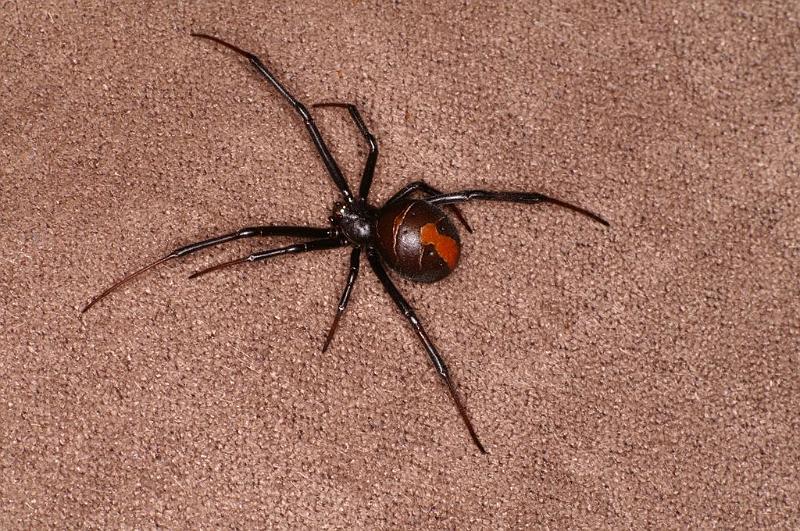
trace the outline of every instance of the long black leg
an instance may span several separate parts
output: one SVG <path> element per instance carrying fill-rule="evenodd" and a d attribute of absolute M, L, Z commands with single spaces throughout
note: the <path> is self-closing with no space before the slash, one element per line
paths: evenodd
<path fill-rule="evenodd" d="M 366 200 L 373 180 L 374 172 L 379 151 L 377 141 L 367 128 L 358 110 L 355 105 L 347 103 L 329 102 L 313 104 L 312 107 L 335 107 L 346 108 L 358 129 L 367 142 L 369 148 L 369 152 L 362 176 L 359 188 L 359 198 Z"/>
<path fill-rule="evenodd" d="M 329 237 L 333 235 L 332 229 L 324 228 L 293 226 L 256 226 L 252 227 L 246 227 L 230 233 L 186 245 L 175 249 L 156 261 L 122 278 L 93 299 L 90 303 L 82 309 L 82 314 L 98 302 L 117 289 L 143 273 L 165 262 L 197 252 L 203 249 L 238 239 L 256 237 L 279 236 L 285 236 L 309 238 L 318 238 Z"/>
<path fill-rule="evenodd" d="M 347 306 L 351 293 L 359 272 L 361 249 L 356 246 L 351 252 L 349 273 L 345 287 L 340 299 L 334 319 L 328 333 L 322 349 L 322 353 L 326 352 L 338 326 L 340 318 Z"/>
<path fill-rule="evenodd" d="M 581 207 L 539 193 L 519 192 L 496 192 L 480 190 L 468 190 L 458 192 L 436 195 L 426 199 L 429 203 L 443 206 L 473 200 L 480 200 L 523 203 L 530 204 L 543 202 L 557 205 L 584 215 L 606 226 L 610 226 L 609 222 L 599 215 Z"/>
<path fill-rule="evenodd" d="M 190 275 L 189 278 L 195 278 L 220 269 L 247 262 L 254 262 L 288 254 L 296 254 L 311 251 L 335 248 L 347 245 L 340 237 L 336 236 L 302 243 L 293 244 L 285 247 L 271 249 L 254 253 L 246 257 L 222 263 L 196 272 Z"/>
<path fill-rule="evenodd" d="M 441 191 L 431 186 L 424 181 L 421 180 L 410 183 L 402 188 L 385 203 L 388 204 L 404 198 L 418 191 L 423 193 L 428 196 L 435 195 L 442 195 Z M 473 233 L 473 230 L 467 221 L 460 209 L 454 205 L 447 206 L 450 208 L 469 233 Z"/>
<path fill-rule="evenodd" d="M 248 59 L 253 66 L 293 107 L 302 119 L 316 148 L 319 153 L 328 172 L 347 203 L 351 204 L 355 200 L 341 171 L 323 139 L 321 134 L 307 108 L 290 93 L 278 80 L 257 56 L 217 37 L 201 33 L 193 32 L 192 36 L 209 40 L 224 46 Z"/>
<path fill-rule="evenodd" d="M 458 411 L 464 422 L 474 443 L 483 454 L 487 453 L 476 433 L 465 408 L 449 376 L 449 372 L 444 361 L 433 343 L 428 336 L 413 309 L 401 294 L 388 275 L 375 249 L 368 249 L 367 254 L 371 267 L 381 282 L 385 290 L 396 304 L 401 312 L 407 319 L 422 342 L 437 372 L 445 383 L 456 406 Z"/>

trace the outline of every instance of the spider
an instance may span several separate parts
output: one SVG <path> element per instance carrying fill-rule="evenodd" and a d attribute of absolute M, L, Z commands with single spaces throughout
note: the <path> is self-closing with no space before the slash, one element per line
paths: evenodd
<path fill-rule="evenodd" d="M 387 273 L 387 267 L 413 282 L 432 283 L 447 277 L 458 266 L 461 249 L 459 233 L 444 209 L 448 209 L 469 233 L 474 232 L 456 204 L 476 200 L 532 204 L 550 203 L 584 215 L 605 226 L 610 224 L 599 215 L 573 204 L 535 192 L 507 192 L 472 190 L 444 193 L 421 180 L 404 186 L 379 208 L 371 205 L 368 200 L 379 151 L 376 139 L 369 131 L 355 105 L 350 103 L 329 102 L 314 104 L 314 108 L 333 107 L 346 109 L 369 148 L 357 195 L 353 194 L 306 106 L 294 97 L 256 55 L 212 35 L 193 32 L 191 36 L 214 42 L 246 58 L 255 70 L 290 104 L 301 119 L 329 175 L 341 195 L 341 201 L 335 203 L 327 227 L 276 225 L 245 227 L 233 232 L 179 247 L 152 263 L 122 278 L 90 301 L 83 309 L 82 314 L 112 292 L 141 274 L 163 263 L 224 243 L 245 238 L 276 236 L 287 236 L 303 239 L 299 243 L 257 252 L 246 257 L 222 263 L 194 273 L 188 278 L 195 278 L 220 269 L 247 262 L 256 262 L 284 255 L 352 246 L 347 279 L 322 349 L 327 350 L 349 301 L 359 272 L 362 252 L 382 285 L 421 341 L 438 375 L 448 391 L 472 440 L 481 453 L 487 453 L 477 434 L 442 356 L 426 332 L 415 312 Z M 413 198 L 420 193 L 424 198 Z"/>

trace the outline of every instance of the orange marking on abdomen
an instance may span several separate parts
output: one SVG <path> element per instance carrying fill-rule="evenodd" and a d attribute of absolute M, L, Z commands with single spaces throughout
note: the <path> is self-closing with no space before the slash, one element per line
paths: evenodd
<path fill-rule="evenodd" d="M 459 256 L 459 249 L 458 242 L 452 238 L 439 232 L 435 223 L 429 223 L 422 226 L 420 230 L 420 238 L 423 245 L 432 244 L 437 253 L 448 265 L 451 270 L 455 268 L 457 264 Z"/>

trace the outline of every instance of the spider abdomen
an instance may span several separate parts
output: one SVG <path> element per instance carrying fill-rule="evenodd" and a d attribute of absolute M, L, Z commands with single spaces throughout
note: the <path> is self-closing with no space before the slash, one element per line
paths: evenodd
<path fill-rule="evenodd" d="M 388 265 L 402 275 L 414 281 L 429 283 L 440 280 L 450 274 L 458 266 L 461 244 L 457 229 L 442 209 L 423 200 L 400 200 L 387 205 L 380 211 L 376 228 L 376 240 L 380 254 Z"/>

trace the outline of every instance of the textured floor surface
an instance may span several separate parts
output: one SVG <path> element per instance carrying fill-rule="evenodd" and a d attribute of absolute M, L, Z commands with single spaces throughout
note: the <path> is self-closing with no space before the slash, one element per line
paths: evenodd
<path fill-rule="evenodd" d="M 1 528 L 274 526 L 319 528 L 704 527 L 800 527 L 800 100 L 800 3 L 656 2 L 657 8 L 589 2 L 368 3 L 179 3 L 179 7 L 140 7 L 144 2 L 40 4 L 34 9 L 14 0 L 0 6 L 0 504 Z M 416 338 L 366 267 L 331 350 L 319 352 L 346 274 L 347 250 L 326 251 L 228 270 L 193 281 L 185 277 L 202 267 L 286 240 L 241 242 L 163 266 L 80 315 L 80 308 L 113 280 L 181 244 L 246 225 L 265 223 L 325 224 L 336 194 L 296 114 L 232 52 L 188 36 L 191 30 L 209 31 L 261 55 L 302 101 L 356 101 L 382 148 L 372 198 L 382 202 L 403 184 L 422 178 L 444 190 L 476 188 L 537 190 L 579 203 L 608 217 L 610 230 L 558 208 L 471 204 L 464 209 L 477 232 L 464 238 L 462 266 L 443 283 L 421 286 L 399 281 L 448 361 L 490 455 L 478 455 Z M 324 109 L 317 120 L 349 178 L 357 180 L 366 149 L 344 112 Z"/>

